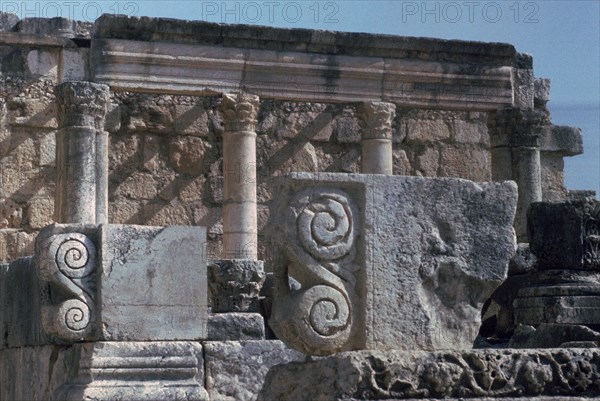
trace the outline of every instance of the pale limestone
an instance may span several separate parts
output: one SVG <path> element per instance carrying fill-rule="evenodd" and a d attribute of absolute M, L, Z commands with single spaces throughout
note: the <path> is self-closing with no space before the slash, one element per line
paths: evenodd
<path fill-rule="evenodd" d="M 256 177 L 256 128 L 259 100 L 257 96 L 242 96 L 224 95 L 220 108 L 224 117 L 225 131 L 223 135 L 223 164 L 224 186 L 223 192 L 224 200 L 223 218 L 224 236 L 224 259 L 256 259 L 258 242 L 257 235 L 257 217 L 256 204 L 257 200 Z"/>
<path fill-rule="evenodd" d="M 476 184 L 465 180 L 372 175 L 334 174 L 325 173 L 305 174 L 297 173 L 277 180 L 269 237 L 275 252 L 272 267 L 277 276 L 270 326 L 279 338 L 303 352 L 320 355 L 351 349 L 466 349 L 471 347 L 480 325 L 480 309 L 492 292 L 506 277 L 507 268 L 516 246 L 512 224 L 516 203 L 516 187 L 512 182 Z M 288 275 L 302 285 L 300 290 L 287 282 Z"/>
<path fill-rule="evenodd" d="M 475 400 L 518 399 L 563 401 L 568 400 L 582 400 L 597 396 L 597 377 L 600 372 L 598 353 L 595 349 L 527 350 L 504 349 L 495 351 L 490 349 L 459 352 L 445 351 L 431 353 L 414 351 L 371 351 L 347 352 L 313 361 L 302 363 L 290 363 L 272 368 L 267 376 L 264 387 L 258 399 L 262 401 L 314 401 L 427 399 Z"/>

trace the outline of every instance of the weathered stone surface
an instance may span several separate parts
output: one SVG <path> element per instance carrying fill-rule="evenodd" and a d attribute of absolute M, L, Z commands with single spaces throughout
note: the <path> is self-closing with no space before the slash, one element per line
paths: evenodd
<path fill-rule="evenodd" d="M 544 131 L 544 134 L 540 136 L 540 150 L 546 152 L 556 152 L 563 156 L 575 156 L 583 153 L 583 147 L 582 130 L 576 127 L 552 125 L 549 129 Z"/>
<path fill-rule="evenodd" d="M 314 401 L 426 399 L 466 399 L 489 400 L 498 398 L 507 399 L 530 399 L 571 400 L 570 396 L 592 397 L 597 395 L 600 372 L 600 352 L 595 349 L 524 350 L 478 350 L 459 352 L 444 351 L 436 352 L 369 351 L 347 352 L 310 362 L 279 365 L 269 371 L 259 401 Z"/>
<path fill-rule="evenodd" d="M 202 347 L 198 342 L 103 342 L 76 344 L 69 346 L 50 346 L 28 347 L 0 350 L 0 399 L 13 401 L 45 400 L 78 401 L 90 399 L 101 401 L 128 400 L 153 401 L 208 401 L 208 395 L 203 387 L 204 379 L 204 369 Z"/>
<path fill-rule="evenodd" d="M 411 349 L 470 348 L 477 334 L 482 304 L 506 276 L 508 264 L 516 246 L 512 226 L 516 202 L 516 187 L 510 182 L 477 184 L 464 180 L 372 175 L 332 174 L 298 174 L 283 177 L 276 182 L 275 203 L 272 211 L 270 241 L 277 249 L 272 267 L 278 277 L 270 325 L 279 338 L 307 353 L 322 354 L 351 349 Z M 300 283 L 301 289 L 290 289 L 288 275 Z"/>
<path fill-rule="evenodd" d="M 582 341 L 595 343 L 600 346 L 600 333 L 597 332 L 585 326 L 577 325 L 546 323 L 542 323 L 536 328 L 529 326 L 517 325 L 514 335 L 511 338 L 509 345 L 512 348 L 555 348 L 562 347 L 562 344 Z"/>
<path fill-rule="evenodd" d="M 207 341 L 232 341 L 255 340 L 265 340 L 265 325 L 264 318 L 259 313 L 219 313 L 209 315 L 207 326 Z"/>
<path fill-rule="evenodd" d="M 96 339 L 126 341 L 189 340 L 206 338 L 207 301 L 205 237 L 205 229 L 198 227 L 152 227 L 109 225 L 95 226 L 74 226 L 52 225 L 41 231 L 36 244 L 36 262 L 41 283 L 43 328 L 57 343 Z"/>
<path fill-rule="evenodd" d="M 0 199 L 0 229 L 13 228 L 20 228 L 23 218 L 23 211 L 21 207 L 9 198 Z"/>
<path fill-rule="evenodd" d="M 212 146 L 200 138 L 189 136 L 180 136 L 172 139 L 169 145 L 169 157 L 175 171 L 183 173 L 192 174 L 203 173 L 203 166 L 210 164 L 210 159 L 205 156 L 212 154 Z"/>
<path fill-rule="evenodd" d="M 544 323 L 551 323 L 581 325 L 586 325 L 593 328 L 600 323 L 600 274 L 594 271 L 576 270 L 564 270 L 543 270 L 528 275 L 514 276 L 513 289 L 507 287 L 507 293 L 506 300 L 512 302 L 514 310 L 515 323 L 526 325 L 537 326 Z"/>
<path fill-rule="evenodd" d="M 577 269 L 596 270 L 600 269 L 600 202 L 592 199 L 558 203 L 549 203 L 541 202 L 532 204 L 531 208 L 528 213 L 528 234 L 531 250 L 538 258 L 538 269 Z"/>
<path fill-rule="evenodd" d="M 232 259 L 230 260 L 215 260 L 209 261 L 208 270 L 209 305 L 213 313 L 238 312 L 259 312 L 259 294 L 265 279 L 264 266 L 264 262 L 260 261 L 244 259 Z"/>
<path fill-rule="evenodd" d="M 533 272 L 535 268 L 537 262 L 537 258 L 532 254 L 528 243 L 519 243 L 515 254 L 509 263 L 508 275 L 511 276 L 525 274 Z"/>
<path fill-rule="evenodd" d="M 203 339 L 206 333 L 207 288 L 206 273 L 205 229 L 201 227 L 161 227 L 119 226 L 107 225 L 102 227 L 102 273 L 101 282 L 103 339 L 147 340 Z M 132 286 L 140 286 L 144 291 L 133 290 Z"/>
<path fill-rule="evenodd" d="M 12 30 L 19 21 L 19 19 L 17 15 L 12 13 L 4 12 L 0 12 L 0 32 L 7 32 Z"/>
<path fill-rule="evenodd" d="M 550 98 L 550 94 L 551 80 L 547 78 L 535 78 L 534 83 L 534 105 L 537 107 L 544 107 Z"/>
<path fill-rule="evenodd" d="M 265 98 L 293 101 L 331 101 L 335 102 L 388 101 L 411 107 L 428 107 L 434 102 L 438 107 L 493 110 L 505 105 L 512 105 L 515 91 L 513 77 L 516 52 L 512 45 L 456 41 L 445 41 L 423 38 L 407 38 L 339 32 L 315 32 L 308 30 L 289 30 L 226 26 L 196 21 L 179 21 L 109 15 L 105 14 L 96 22 L 92 46 L 93 80 L 126 90 L 200 94 L 208 92 L 240 92 L 248 90 Z M 533 104 L 533 78 L 531 73 L 531 90 L 527 91 Z M 152 46 L 146 46 L 145 41 L 151 41 Z M 423 82 L 423 74 L 427 75 L 427 82 Z M 147 65 L 153 66 L 150 74 Z"/>
<path fill-rule="evenodd" d="M 212 401 L 255 401 L 264 384 L 264 380 L 267 373 L 274 366 L 294 361 L 304 361 L 306 356 L 289 348 L 280 341 L 247 341 L 237 342 L 232 341 L 228 342 L 204 342 L 204 352 L 206 371 L 206 388 Z"/>
<path fill-rule="evenodd" d="M 45 338 L 40 326 L 41 318 L 39 285 L 37 285 L 36 268 L 31 257 L 25 257 L 4 265 L 0 265 L 0 349 L 10 347 L 20 347 L 29 344 L 35 344 L 43 342 Z"/>

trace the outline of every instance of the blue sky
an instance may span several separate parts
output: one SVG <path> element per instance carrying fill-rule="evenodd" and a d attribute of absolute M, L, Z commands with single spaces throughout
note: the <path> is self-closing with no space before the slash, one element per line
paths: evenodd
<path fill-rule="evenodd" d="M 512 43 L 519 51 L 533 54 L 535 75 L 552 79 L 550 108 L 580 106 L 592 106 L 592 113 L 600 113 L 600 0 L 555 1 L 551 0 L 525 1 L 508 0 L 490 1 L 461 0 L 457 1 L 313 0 L 256 0 L 252 1 L 222 0 L 149 0 L 135 1 L 123 0 L 79 1 L 0 1 L 0 11 L 16 11 L 21 17 L 32 16 L 52 17 L 58 14 L 80 20 L 94 20 L 102 13 L 116 13 L 220 22 L 389 34 Z M 596 149 L 600 132 L 596 118 L 578 122 L 573 114 L 562 114 L 559 124 L 585 126 L 585 146 L 591 145 L 593 149 L 586 149 L 586 162 L 593 174 L 577 171 L 567 162 L 567 182 L 571 188 L 600 188 L 600 149 Z"/>

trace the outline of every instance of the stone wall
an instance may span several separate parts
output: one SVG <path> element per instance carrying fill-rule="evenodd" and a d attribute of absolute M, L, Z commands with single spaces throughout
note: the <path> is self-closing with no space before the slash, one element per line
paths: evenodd
<path fill-rule="evenodd" d="M 113 86 L 111 108 L 105 125 L 110 134 L 109 219 L 111 223 L 158 225 L 202 225 L 208 228 L 209 257 L 220 257 L 222 230 L 222 122 L 217 111 L 221 96 L 216 91 L 203 96 L 131 93 Z M 62 19 L 28 19 L 20 21 L 16 17 L 2 19 L 0 49 L 1 74 L 0 79 L 0 256 L 0 262 L 31 254 L 36 232 L 54 220 L 56 104 L 54 98 L 54 85 L 65 81 L 93 80 L 99 66 L 91 65 L 98 56 L 93 54 L 94 42 L 103 43 L 101 39 L 90 38 L 91 26 Z M 295 171 L 360 172 L 361 134 L 356 111 L 356 103 L 339 101 L 324 103 L 296 102 L 261 98 L 257 130 L 258 207 L 259 243 L 268 217 L 268 204 L 271 198 L 267 183 L 269 177 Z M 456 177 L 479 181 L 492 180 L 490 141 L 487 123 L 492 112 L 448 110 L 432 101 L 431 106 L 398 104 L 393 125 L 393 174 L 439 177 Z M 561 141 L 578 135 L 553 129 L 541 146 L 541 169 L 544 200 L 557 200 L 566 197 L 562 174 L 563 157 L 581 153 L 580 144 Z M 535 88 L 536 107 L 543 107 L 548 99 L 549 84 L 548 80 L 537 80 Z M 259 258 L 269 257 L 264 244 L 259 247 Z M 244 180 L 244 169 L 241 165 L 239 171 L 229 172 Z M 504 46 L 501 64 L 506 65 L 507 50 Z M 446 46 L 445 42 L 431 42 L 431 47 Z M 99 33 L 107 35 L 109 24 Z M 482 56 L 483 62 L 497 62 Z M 482 47 L 481 52 L 493 51 Z M 126 34 L 118 30 L 114 35 Z"/>
<path fill-rule="evenodd" d="M 222 226 L 222 121 L 217 109 L 221 98 L 123 93 L 112 95 L 112 108 L 108 116 L 106 129 L 110 132 L 109 193 L 109 221 L 116 224 L 175 225 L 200 225 L 209 228 L 209 256 L 220 257 Z M 0 243 L 5 243 L 0 260 L 9 260 L 29 252 L 31 242 L 39 229 L 53 221 L 54 203 L 54 162 L 56 117 L 52 80 L 36 81 L 37 87 L 24 89 L 31 97 L 19 108 L 20 97 L 8 98 L 4 105 L 2 169 L 4 208 L 13 207 L 10 218 L 1 232 Z M 257 141 L 259 234 L 268 220 L 268 204 L 272 196 L 267 183 L 269 177 L 295 171 L 360 172 L 360 133 L 355 104 L 300 103 L 263 100 L 260 109 Z M 393 128 L 394 174 L 439 177 L 455 177 L 484 182 L 491 179 L 489 145 L 486 123 L 487 113 L 409 109 L 398 109 Z M 27 118 L 31 106 L 40 109 L 45 117 L 43 125 L 32 120 L 39 112 Z M 244 167 L 234 173 L 244 180 Z"/>

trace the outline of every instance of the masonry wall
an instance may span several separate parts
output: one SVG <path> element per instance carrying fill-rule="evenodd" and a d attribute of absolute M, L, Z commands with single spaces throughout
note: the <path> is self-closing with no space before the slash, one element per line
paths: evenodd
<path fill-rule="evenodd" d="M 112 223 L 159 225 L 199 225 L 208 227 L 209 257 L 220 257 L 222 229 L 222 125 L 218 111 L 219 97 L 200 97 L 127 93 L 113 93 L 106 128 L 110 133 L 109 218 Z M 33 253 L 33 242 L 37 232 L 52 221 L 54 208 L 56 107 L 53 94 L 55 84 L 69 80 L 86 80 L 89 76 L 89 48 L 64 38 L 64 19 L 56 22 L 26 20 L 1 28 L 9 34 L 0 44 L 1 77 L 0 122 L 0 261 L 7 261 Z M 261 99 L 257 137 L 259 242 L 268 217 L 268 207 L 271 197 L 267 182 L 269 177 L 295 171 L 360 172 L 360 132 L 354 104 L 296 103 Z M 491 157 L 486 112 L 398 108 L 393 126 L 393 152 L 394 174 L 440 177 L 456 177 L 479 181 L 491 181 Z M 558 199 L 566 194 L 562 179 L 563 153 L 542 152 L 542 169 L 545 199 Z M 86 38 L 88 27 L 72 22 L 65 36 Z M 244 180 L 244 168 L 240 166 L 239 171 L 229 172 Z M 259 249 L 259 257 L 267 257 L 268 250 Z M 41 42 L 38 33 L 52 34 Z"/>

